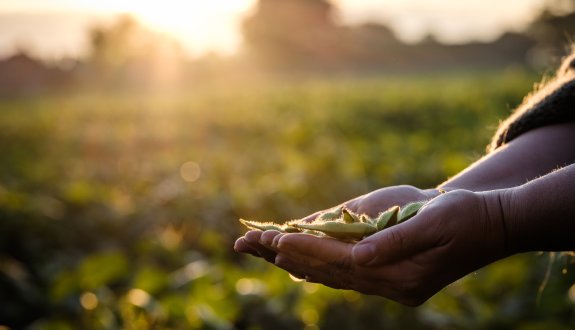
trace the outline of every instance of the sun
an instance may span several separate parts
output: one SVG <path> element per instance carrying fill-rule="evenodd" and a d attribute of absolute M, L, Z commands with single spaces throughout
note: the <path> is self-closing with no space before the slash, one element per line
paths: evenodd
<path fill-rule="evenodd" d="M 172 35 L 182 42 L 185 47 L 190 48 L 191 52 L 199 53 L 210 50 L 226 53 L 232 53 L 237 47 L 240 41 L 239 25 L 243 16 L 248 12 L 256 0 L 243 0 L 177 1 L 173 0 L 151 1 L 126 0 L 122 1 L 112 0 L 84 0 L 83 4 L 93 9 L 115 13 L 127 13 L 132 15 L 143 23 L 155 30 Z"/>

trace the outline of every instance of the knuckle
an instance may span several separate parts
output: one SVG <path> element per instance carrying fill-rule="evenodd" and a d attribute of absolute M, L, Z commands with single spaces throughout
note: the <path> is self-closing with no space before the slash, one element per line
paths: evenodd
<path fill-rule="evenodd" d="M 405 239 L 403 234 L 399 227 L 394 227 L 387 231 L 388 236 L 387 238 L 392 246 L 393 246 L 399 251 L 400 251 L 404 248 L 405 244 Z"/>

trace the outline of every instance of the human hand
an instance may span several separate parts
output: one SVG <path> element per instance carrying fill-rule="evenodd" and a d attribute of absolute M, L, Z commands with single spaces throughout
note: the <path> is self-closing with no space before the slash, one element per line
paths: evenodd
<path fill-rule="evenodd" d="M 448 284 L 481 267 L 511 254 L 507 246 L 505 226 L 501 210 L 501 201 L 506 198 L 499 192 L 474 193 L 469 191 L 458 190 L 437 197 L 420 210 L 416 216 L 407 221 L 379 232 L 355 244 L 343 242 L 328 238 L 302 234 L 285 234 L 266 232 L 257 235 L 258 243 L 275 253 L 263 257 L 298 277 L 339 289 L 351 289 L 362 293 L 383 296 L 406 305 L 415 306 L 422 303 Z"/>
<path fill-rule="evenodd" d="M 395 205 L 404 205 L 410 202 L 430 199 L 438 195 L 439 191 L 435 189 L 422 190 L 408 185 L 402 185 L 383 188 L 361 196 L 341 204 L 352 211 L 359 214 L 366 214 L 372 217 L 376 216 L 381 212 Z M 281 232 L 275 231 L 249 231 L 235 242 L 234 249 L 238 252 L 247 253 L 257 257 L 261 257 L 268 261 L 274 263 L 276 252 L 268 247 L 270 242 Z M 319 211 L 302 219 L 304 221 L 311 222 L 324 211 Z"/>

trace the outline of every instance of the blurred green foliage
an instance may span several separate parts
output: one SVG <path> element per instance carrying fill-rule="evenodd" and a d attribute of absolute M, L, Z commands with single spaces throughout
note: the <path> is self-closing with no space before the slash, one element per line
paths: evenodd
<path fill-rule="evenodd" d="M 173 94 L 86 93 L 0 101 L 0 304 L 0 324 L 15 329 L 358 329 L 375 328 L 406 329 L 561 329 L 575 326 L 575 278 L 570 256 L 559 255 L 551 262 L 548 254 L 525 254 L 503 260 L 454 283 L 419 308 L 407 308 L 385 299 L 293 281 L 286 273 L 258 259 L 233 253 L 233 241 L 244 232 L 236 218 L 285 220 L 304 216 L 385 185 L 407 184 L 429 188 L 461 170 L 482 155 L 500 119 L 505 118 L 531 88 L 536 78 L 520 70 L 486 74 L 368 79 L 264 84 L 256 86 L 223 86 Z M 541 292 L 547 271 L 550 276 Z"/>

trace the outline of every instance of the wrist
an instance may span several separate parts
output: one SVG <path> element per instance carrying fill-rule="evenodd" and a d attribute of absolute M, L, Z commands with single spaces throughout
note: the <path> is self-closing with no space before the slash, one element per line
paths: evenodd
<path fill-rule="evenodd" d="M 517 252 L 540 251 L 571 251 L 575 249 L 575 245 L 572 234 L 575 229 L 575 205 L 571 197 L 575 194 L 575 165 L 571 165 L 562 169 L 553 172 L 520 186 L 505 190 L 508 202 L 504 210 L 509 236 L 510 245 Z"/>
<path fill-rule="evenodd" d="M 512 255 L 520 251 L 520 249 L 517 245 L 516 238 L 512 235 L 514 225 L 510 222 L 515 218 L 511 214 L 513 211 L 513 189 L 502 189 L 476 193 L 483 199 L 486 224 L 494 236 L 495 248 L 501 253 L 501 257 Z"/>

